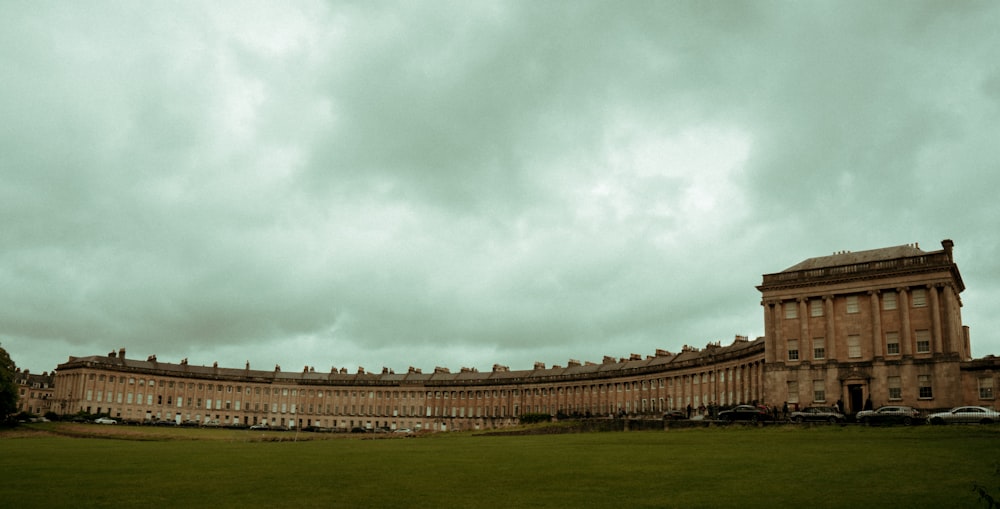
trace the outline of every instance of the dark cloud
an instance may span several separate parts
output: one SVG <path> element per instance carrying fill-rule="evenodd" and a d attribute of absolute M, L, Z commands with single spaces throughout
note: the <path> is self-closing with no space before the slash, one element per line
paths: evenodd
<path fill-rule="evenodd" d="M 976 355 L 1000 352 L 991 305 L 1000 287 L 993 190 L 1000 186 L 996 138 L 1000 93 L 999 9 L 988 3 L 791 4 L 633 3 L 376 4 L 304 3 L 283 6 L 178 4 L 168 6 L 20 5 L 7 9 L 0 31 L 0 116 L 10 120 L 0 127 L 0 285 L 0 340 L 18 363 L 37 370 L 52 368 L 68 355 L 87 355 L 127 346 L 131 355 L 223 364 L 406 367 L 560 364 L 570 357 L 593 360 L 760 334 L 759 276 L 829 252 L 920 242 L 929 250 L 951 237 L 968 289 L 963 299 Z"/>

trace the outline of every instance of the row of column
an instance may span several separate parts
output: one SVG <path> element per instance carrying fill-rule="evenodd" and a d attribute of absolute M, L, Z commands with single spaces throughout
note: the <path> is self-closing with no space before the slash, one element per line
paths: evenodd
<path fill-rule="evenodd" d="M 947 338 L 958 336 L 950 319 L 947 332 L 942 322 L 940 290 L 944 293 L 944 308 L 950 312 L 956 307 L 955 294 L 947 284 L 927 285 L 931 323 L 932 353 L 954 352 L 960 349 Z M 766 337 L 765 362 L 777 362 L 785 360 L 785 340 L 783 332 L 783 303 L 780 299 L 765 301 L 765 331 Z M 910 290 L 907 286 L 894 289 L 898 295 L 898 303 L 897 308 L 900 315 L 900 339 L 902 355 L 913 355 L 913 342 L 910 312 Z M 883 347 L 884 340 L 881 319 L 882 313 L 879 290 L 871 290 L 867 292 L 870 302 L 872 351 L 874 357 L 884 356 Z M 823 295 L 826 359 L 836 359 L 838 355 L 834 301 L 835 295 Z M 809 326 L 810 311 L 809 306 L 810 297 L 798 298 L 799 340 L 803 351 L 808 352 L 812 341 Z"/>

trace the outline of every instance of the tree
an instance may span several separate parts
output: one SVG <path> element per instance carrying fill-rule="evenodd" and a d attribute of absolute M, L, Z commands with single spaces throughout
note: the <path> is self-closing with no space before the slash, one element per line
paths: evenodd
<path fill-rule="evenodd" d="M 16 367 L 6 350 L 0 347 L 0 422 L 5 421 L 17 411 L 17 387 L 14 378 Z"/>

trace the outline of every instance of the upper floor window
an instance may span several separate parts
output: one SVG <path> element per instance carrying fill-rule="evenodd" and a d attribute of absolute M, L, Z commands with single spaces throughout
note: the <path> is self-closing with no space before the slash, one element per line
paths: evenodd
<path fill-rule="evenodd" d="M 860 358 L 862 355 L 861 351 L 860 336 L 858 335 L 849 335 L 847 339 L 848 349 L 848 358 Z"/>
<path fill-rule="evenodd" d="M 898 332 L 886 332 L 886 353 L 889 355 L 898 355 L 900 351 Z"/>
<path fill-rule="evenodd" d="M 819 359 L 825 359 L 825 339 L 821 337 L 819 338 L 813 338 L 813 358 L 818 360 Z"/>
<path fill-rule="evenodd" d="M 922 289 L 914 289 L 912 292 L 912 307 L 926 307 L 926 290 L 921 288 Z"/>
<path fill-rule="evenodd" d="M 798 341 L 794 339 L 790 339 L 787 343 L 788 349 L 788 360 L 793 361 L 799 359 Z"/>
<path fill-rule="evenodd" d="M 858 297 L 857 295 L 851 295 L 846 297 L 846 309 L 847 313 L 853 314 L 859 312 L 859 308 Z"/>
<path fill-rule="evenodd" d="M 798 302 L 786 302 L 784 305 L 784 317 L 787 319 L 794 319 L 798 317 L 797 312 L 798 306 Z"/>
<path fill-rule="evenodd" d="M 813 317 L 818 317 L 823 316 L 823 301 L 819 299 L 814 299 L 810 301 L 810 315 Z"/>
<path fill-rule="evenodd" d="M 930 353 L 930 339 L 929 330 L 923 329 L 916 331 L 916 341 L 917 353 Z"/>
<path fill-rule="evenodd" d="M 883 310 L 893 310 L 897 309 L 897 300 L 898 294 L 894 291 L 890 291 L 882 293 L 882 298 Z"/>

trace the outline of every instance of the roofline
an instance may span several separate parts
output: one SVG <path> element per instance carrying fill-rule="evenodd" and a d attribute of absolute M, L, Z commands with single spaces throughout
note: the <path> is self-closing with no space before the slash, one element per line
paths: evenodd
<path fill-rule="evenodd" d="M 493 386 L 559 382 L 570 380 L 593 380 L 610 379 L 654 373 L 677 371 L 689 368 L 762 355 L 764 350 L 763 337 L 750 341 L 739 341 L 725 347 L 706 348 L 697 352 L 697 356 L 677 362 L 672 361 L 681 354 L 674 355 L 668 362 L 652 363 L 657 357 L 650 357 L 640 361 L 628 360 L 618 363 L 611 369 L 602 369 L 607 364 L 593 365 L 598 369 L 582 371 L 576 368 L 554 368 L 538 370 L 482 372 L 479 377 L 469 377 L 469 372 L 443 374 L 408 373 L 404 375 L 363 373 L 345 374 L 334 372 L 323 374 L 313 372 L 302 373 L 209 367 L 157 362 L 145 362 L 98 356 L 84 357 L 70 357 L 69 361 L 58 366 L 57 372 L 61 374 L 78 369 L 100 369 L 125 373 L 210 380 L 226 380 L 245 383 L 290 384 L 317 386 L 381 386 L 386 387 L 427 386 Z"/>

